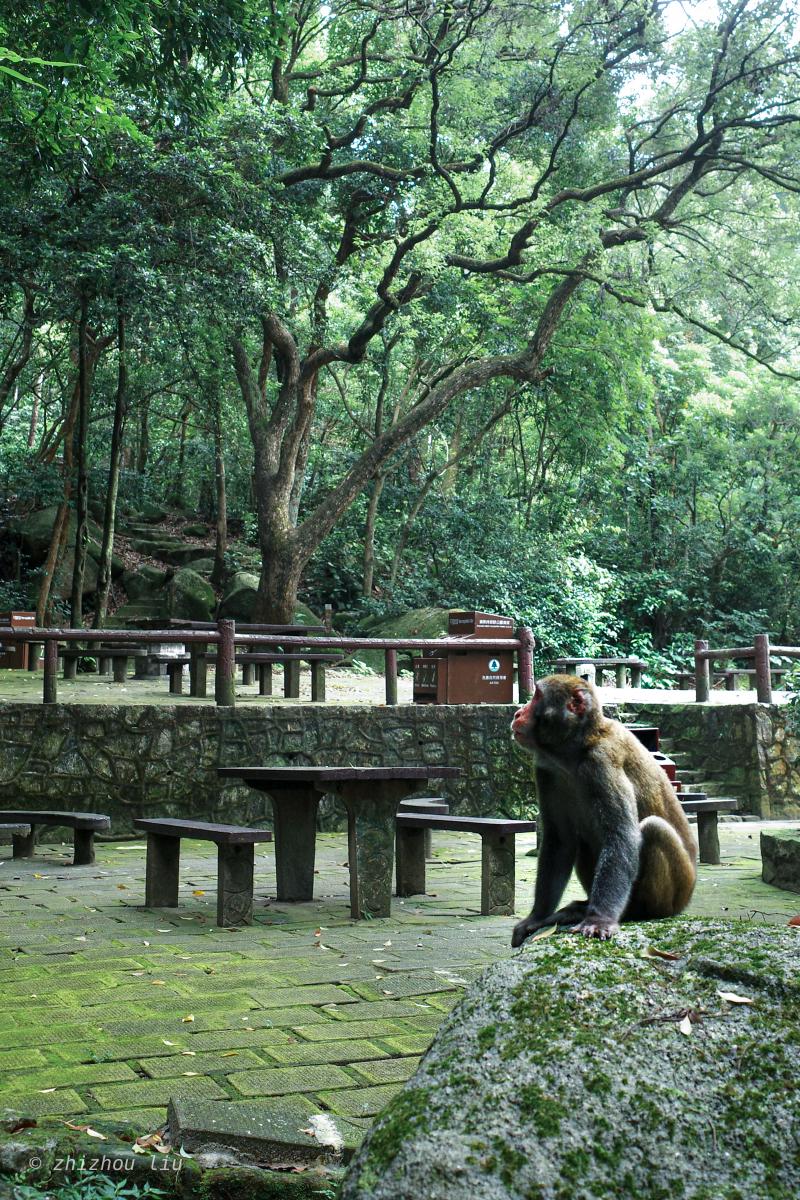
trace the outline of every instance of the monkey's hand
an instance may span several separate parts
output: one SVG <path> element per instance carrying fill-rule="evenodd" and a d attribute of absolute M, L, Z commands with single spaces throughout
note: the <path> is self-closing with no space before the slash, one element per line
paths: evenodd
<path fill-rule="evenodd" d="M 585 919 L 571 928 L 571 932 L 581 934 L 587 937 L 593 937 L 603 940 L 609 939 L 619 932 L 619 923 L 612 918 L 595 915 Z"/>

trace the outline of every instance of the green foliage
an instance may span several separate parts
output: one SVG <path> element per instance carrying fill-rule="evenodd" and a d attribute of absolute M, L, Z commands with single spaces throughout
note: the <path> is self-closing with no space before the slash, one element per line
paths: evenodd
<path fill-rule="evenodd" d="M 85 1172 L 74 1178 L 66 1176 L 62 1180 L 46 1185 L 42 1185 L 25 1182 L 25 1175 L 18 1175 L 12 1181 L 12 1200 L 146 1200 L 156 1200 L 166 1196 L 166 1192 L 146 1181 L 142 1185 L 113 1179 L 98 1172 Z"/>

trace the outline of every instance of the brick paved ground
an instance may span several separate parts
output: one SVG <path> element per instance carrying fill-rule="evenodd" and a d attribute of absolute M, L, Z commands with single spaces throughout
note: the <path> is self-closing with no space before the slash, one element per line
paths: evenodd
<path fill-rule="evenodd" d="M 330 834 L 319 836 L 317 901 L 294 905 L 275 903 L 272 847 L 257 847 L 256 925 L 233 932 L 214 926 L 216 860 L 213 846 L 185 842 L 181 876 L 181 909 L 153 913 L 140 910 L 144 887 L 144 845 L 140 842 L 100 845 L 96 867 L 71 868 L 67 848 L 44 847 L 35 861 L 14 863 L 6 846 L 0 850 L 0 1088 L 3 1104 L 37 1117 L 83 1124 L 104 1119 L 139 1135 L 159 1126 L 171 1095 L 280 1108 L 300 1125 L 313 1111 L 332 1111 L 353 1143 L 409 1075 L 463 988 L 490 961 L 507 955 L 512 919 L 478 916 L 480 841 L 436 834 L 436 860 L 428 867 L 429 896 L 394 903 L 390 919 L 354 923 L 348 919 L 344 835 Z M 761 884 L 757 824 L 723 824 L 723 866 L 703 867 L 691 911 L 696 915 L 742 916 L 784 924 L 800 907 L 800 897 Z M 518 839 L 518 911 L 527 912 L 536 860 L 524 855 L 534 839 Z"/>

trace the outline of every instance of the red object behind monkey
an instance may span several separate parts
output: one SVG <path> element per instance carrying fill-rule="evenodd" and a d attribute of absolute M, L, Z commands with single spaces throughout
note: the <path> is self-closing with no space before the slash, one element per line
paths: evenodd
<path fill-rule="evenodd" d="M 518 946 L 538 928 L 552 924 L 567 925 L 585 936 L 608 938 L 618 931 L 619 922 L 674 916 L 688 905 L 696 880 L 695 848 L 686 817 L 664 772 L 632 733 L 621 723 L 604 717 L 599 696 L 593 685 L 575 676 L 553 675 L 540 681 L 531 700 L 517 711 L 511 724 L 512 740 L 534 756 L 540 827 L 538 866 L 533 907 L 530 915 L 514 927 L 511 946 Z M 557 908 L 573 867 L 589 899 Z"/>

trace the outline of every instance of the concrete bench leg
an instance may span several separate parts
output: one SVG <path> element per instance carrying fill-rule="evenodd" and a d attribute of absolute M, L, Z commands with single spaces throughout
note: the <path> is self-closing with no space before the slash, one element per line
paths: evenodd
<path fill-rule="evenodd" d="M 312 702 L 323 702 L 326 698 L 326 682 L 325 663 L 321 662 L 311 662 L 311 696 Z"/>
<path fill-rule="evenodd" d="M 263 696 L 272 696 L 273 692 L 273 684 L 272 663 L 260 663 L 258 666 L 259 688 L 259 694 Z"/>
<path fill-rule="evenodd" d="M 100 655 L 98 658 L 98 674 L 102 675 L 106 675 L 110 674 L 113 668 L 112 664 L 114 660 L 109 656 Z"/>
<path fill-rule="evenodd" d="M 76 657 L 70 656 L 63 659 L 63 678 L 66 680 L 75 680 L 77 675 L 77 665 L 78 661 Z"/>
<path fill-rule="evenodd" d="M 720 865 L 720 849 L 718 831 L 718 814 L 714 812 L 699 812 L 697 816 L 697 823 L 699 854 L 699 858 L 702 863 Z"/>
<path fill-rule="evenodd" d="M 190 680 L 190 694 L 195 697 L 203 698 L 207 697 L 207 669 L 206 644 L 193 644 L 190 649 L 190 664 L 189 668 Z"/>
<path fill-rule="evenodd" d="M 169 693 L 179 695 L 183 694 L 183 665 L 172 664 L 168 664 L 169 678 Z"/>
<path fill-rule="evenodd" d="M 251 685 L 255 683 L 255 668 L 256 664 L 250 663 L 242 664 L 242 685 Z"/>
<path fill-rule="evenodd" d="M 482 838 L 481 911 L 482 915 L 513 915 L 515 906 L 515 834 L 505 834 L 485 833 Z"/>
<path fill-rule="evenodd" d="M 115 683 L 125 683 L 127 678 L 128 658 L 116 656 L 113 659 L 113 679 Z"/>
<path fill-rule="evenodd" d="M 272 793 L 277 895 L 278 901 L 305 901 L 313 899 L 316 828 L 316 818 L 320 795 L 312 789 L 306 797 L 291 792 L 281 797 L 276 788 Z"/>
<path fill-rule="evenodd" d="M 94 830 L 84 830 L 75 828 L 74 833 L 74 848 L 73 865 L 90 865 L 95 863 Z"/>
<path fill-rule="evenodd" d="M 355 794 L 344 786 L 340 792 L 348 813 L 348 844 L 349 856 L 351 917 L 357 920 L 367 916 L 388 918 L 391 914 L 391 902 L 396 813 L 400 800 L 410 792 L 410 787 L 388 787 L 385 782 L 369 799 Z"/>
<path fill-rule="evenodd" d="M 430 832 L 420 828 L 402 827 L 396 831 L 396 893 L 398 897 L 424 894 L 426 890 L 425 834 Z"/>
<path fill-rule="evenodd" d="M 217 926 L 252 925 L 254 868 L 254 844 L 219 844 L 218 849 L 218 877 Z"/>
<path fill-rule="evenodd" d="M 30 835 L 12 835 L 12 857 L 15 859 L 33 857 L 35 848 L 36 828 L 33 824 L 30 824 Z"/>
<path fill-rule="evenodd" d="M 300 694 L 300 664 L 299 660 L 291 660 L 284 663 L 284 698 L 299 698 Z"/>
<path fill-rule="evenodd" d="M 145 895 L 145 908 L 178 907 L 180 845 L 180 838 L 151 833 L 147 834 L 147 849 Z"/>

